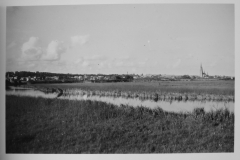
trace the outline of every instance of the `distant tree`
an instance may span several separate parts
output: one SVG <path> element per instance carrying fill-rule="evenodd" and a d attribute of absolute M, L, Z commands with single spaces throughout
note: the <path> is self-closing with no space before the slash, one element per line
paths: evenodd
<path fill-rule="evenodd" d="M 183 75 L 182 78 L 186 79 L 190 79 L 192 78 L 188 75 Z"/>
<path fill-rule="evenodd" d="M 129 80 L 133 80 L 133 76 L 127 75 L 126 74 L 126 79 Z"/>
<path fill-rule="evenodd" d="M 116 78 L 117 80 L 121 80 L 123 78 L 119 75 L 117 75 Z"/>

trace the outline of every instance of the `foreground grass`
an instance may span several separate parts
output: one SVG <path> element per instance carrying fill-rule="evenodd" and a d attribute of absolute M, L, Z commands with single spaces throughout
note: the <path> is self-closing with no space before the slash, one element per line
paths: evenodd
<path fill-rule="evenodd" d="M 178 114 L 165 112 L 161 109 L 153 110 L 141 107 L 135 108 L 128 106 L 123 106 L 119 107 L 102 102 L 92 101 L 76 101 L 53 99 L 36 98 L 28 97 L 6 96 L 6 152 L 9 153 L 146 153 L 201 152 L 234 152 L 234 114 L 230 113 L 226 110 L 221 110 L 209 113 L 205 113 L 203 109 L 198 109 L 193 112 L 188 114 L 184 113 Z"/>
<path fill-rule="evenodd" d="M 234 81 L 229 81 L 217 80 L 215 81 L 171 81 L 149 82 L 133 82 L 105 83 L 72 83 L 50 84 L 33 84 L 33 86 L 49 87 L 65 89 L 76 89 L 91 90 L 93 91 L 98 90 L 105 91 L 109 91 L 142 92 L 160 92 L 169 93 L 173 92 L 182 93 L 206 94 L 227 95 L 234 95 Z"/>

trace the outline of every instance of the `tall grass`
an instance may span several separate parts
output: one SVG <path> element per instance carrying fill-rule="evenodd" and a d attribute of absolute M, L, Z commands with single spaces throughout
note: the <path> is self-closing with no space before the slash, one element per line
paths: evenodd
<path fill-rule="evenodd" d="M 161 153 L 220 152 L 234 152 L 234 113 L 231 113 L 227 110 L 219 110 L 212 112 L 206 112 L 202 109 L 196 109 L 191 113 L 176 113 L 166 112 L 161 109 L 152 109 L 141 107 L 134 108 L 130 106 L 118 106 L 96 101 L 79 101 L 69 100 L 49 99 L 28 97 L 6 96 L 6 152 L 9 153 Z"/>

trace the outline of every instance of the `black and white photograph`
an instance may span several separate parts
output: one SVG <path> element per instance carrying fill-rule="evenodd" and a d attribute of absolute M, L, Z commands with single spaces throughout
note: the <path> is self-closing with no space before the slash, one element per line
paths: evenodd
<path fill-rule="evenodd" d="M 148 154 L 219 153 L 232 153 L 236 152 L 235 107 L 236 98 L 235 67 L 235 3 L 128 3 L 79 4 L 73 5 L 24 5 L 6 6 L 5 56 L 4 63 L 3 83 L 4 115 L 5 136 L 3 140 L 5 144 L 4 154 Z"/>

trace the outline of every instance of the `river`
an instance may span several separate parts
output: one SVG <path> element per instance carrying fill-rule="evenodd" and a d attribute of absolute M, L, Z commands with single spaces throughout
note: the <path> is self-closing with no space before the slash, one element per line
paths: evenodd
<path fill-rule="evenodd" d="M 230 112 L 234 112 L 234 102 L 230 101 L 177 101 L 167 101 L 161 100 L 157 101 L 151 100 L 142 100 L 138 98 L 134 98 L 114 97 L 100 96 L 96 95 L 92 96 L 82 95 L 68 95 L 66 96 L 62 96 L 58 97 L 58 99 L 80 100 L 85 100 L 100 101 L 113 104 L 120 106 L 121 105 L 127 105 L 135 107 L 140 106 L 142 106 L 147 107 L 152 109 L 160 107 L 161 108 L 166 111 L 175 112 L 192 112 L 194 108 L 203 108 L 207 112 L 213 111 L 219 109 L 223 109 L 227 108 Z M 14 88 L 16 89 L 6 90 L 6 95 L 10 95 L 25 96 L 34 97 L 53 98 L 57 98 L 57 93 L 45 93 L 41 91 L 32 89 L 20 88 Z"/>

